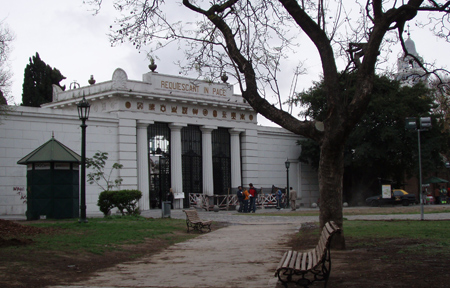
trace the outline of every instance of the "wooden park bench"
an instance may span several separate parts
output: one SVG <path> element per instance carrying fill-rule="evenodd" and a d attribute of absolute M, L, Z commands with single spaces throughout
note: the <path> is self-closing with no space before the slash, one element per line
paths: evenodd
<path fill-rule="evenodd" d="M 300 286 L 307 287 L 316 281 L 324 281 L 325 283 L 324 287 L 326 287 L 331 269 L 330 242 L 333 235 L 342 231 L 333 221 L 326 223 L 323 229 L 317 245 L 314 249 L 309 250 L 305 252 L 289 251 L 285 252 L 276 270 L 275 275 L 283 284 L 287 288 L 288 283 L 295 283 Z"/>
<path fill-rule="evenodd" d="M 188 210 L 183 210 L 184 213 L 185 211 L 186 217 L 187 231 L 189 234 L 189 229 L 192 228 L 197 231 L 203 233 L 203 228 L 207 228 L 210 233 L 211 229 L 211 225 L 212 221 L 211 220 L 207 221 L 201 220 L 196 210 L 190 209 Z"/>

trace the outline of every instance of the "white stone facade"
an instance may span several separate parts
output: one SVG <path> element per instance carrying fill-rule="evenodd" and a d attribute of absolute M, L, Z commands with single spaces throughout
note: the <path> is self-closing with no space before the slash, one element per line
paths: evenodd
<path fill-rule="evenodd" d="M 286 186 L 286 169 L 284 163 L 288 158 L 291 163 L 289 174 L 289 184 L 298 191 L 299 202 L 306 206 L 317 201 L 318 195 L 317 173 L 309 166 L 297 161 L 302 148 L 296 144 L 300 137 L 280 128 L 257 126 L 257 113 L 238 95 L 233 95 L 231 85 L 220 83 L 210 83 L 198 80 L 159 74 L 151 72 L 143 75 L 143 81 L 128 80 L 126 72 L 118 68 L 110 81 L 66 91 L 54 88 L 53 102 L 46 104 L 41 108 L 25 107 L 17 107 L 0 123 L 0 215 L 25 213 L 26 206 L 18 193 L 26 194 L 27 181 L 26 176 L 27 170 L 24 165 L 18 165 L 17 161 L 50 139 L 53 133 L 56 139 L 80 155 L 81 145 L 81 130 L 76 105 L 84 95 L 91 105 L 91 112 L 87 123 L 87 157 L 92 157 L 97 151 L 108 152 L 108 169 L 115 162 L 122 164 L 123 168 L 117 172 L 123 180 L 122 189 L 139 189 L 145 194 L 139 205 L 142 211 L 149 209 L 149 182 L 147 126 L 156 122 L 168 123 L 171 130 L 171 185 L 175 193 L 183 193 L 183 184 L 181 179 L 181 146 L 179 146 L 180 130 L 187 125 L 198 125 L 202 131 L 203 151 L 203 193 L 211 195 L 212 167 L 210 145 L 210 132 L 219 127 L 227 128 L 230 134 L 231 158 L 231 184 L 233 188 L 241 184 L 245 186 L 252 182 L 256 187 Z M 100 214 L 96 204 L 101 189 L 95 185 L 86 184 L 87 214 Z M 180 203 L 174 208 L 181 208 Z"/>

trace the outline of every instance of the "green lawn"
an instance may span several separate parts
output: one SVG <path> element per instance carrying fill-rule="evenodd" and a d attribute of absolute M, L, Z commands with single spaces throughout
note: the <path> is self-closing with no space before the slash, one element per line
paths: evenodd
<path fill-rule="evenodd" d="M 26 224 L 32 226 L 44 228 L 51 228 L 54 232 L 47 234 L 40 234 L 33 236 L 34 245 L 28 246 L 28 249 L 38 249 L 74 251 L 85 251 L 97 254 L 101 254 L 105 251 L 115 250 L 120 249 L 120 245 L 142 243 L 145 239 L 149 239 L 161 237 L 168 241 L 175 243 L 197 236 L 193 234 L 179 233 L 186 231 L 185 220 L 165 218 L 161 219 L 148 219 L 143 217 L 125 216 L 126 217 L 117 216 L 104 218 L 90 218 L 88 223 L 80 223 L 76 220 L 54 221 L 46 221 L 36 224 Z"/>
<path fill-rule="evenodd" d="M 440 255 L 446 254 L 450 256 L 450 221 L 399 221 L 344 221 L 344 231 L 345 235 L 357 239 L 362 245 L 367 246 L 376 240 L 384 243 L 395 242 L 396 239 L 409 240 L 408 245 L 399 248 L 399 253 L 413 252 L 417 252 Z"/>
<path fill-rule="evenodd" d="M 355 209 L 349 208 L 344 208 L 343 212 L 344 216 L 359 215 L 385 215 L 408 214 L 420 214 L 420 205 L 415 205 L 407 207 L 397 206 L 385 206 L 378 208 L 362 207 L 360 208 L 356 207 Z M 318 216 L 320 212 L 319 207 L 318 209 L 303 211 L 301 210 L 285 212 L 286 211 L 274 212 L 270 211 L 269 213 L 262 210 L 258 210 L 257 213 L 247 213 L 241 215 L 252 216 L 288 216 Z M 428 206 L 425 206 L 424 210 L 424 214 L 446 213 L 450 213 L 450 206 L 445 206 L 437 207 L 441 209 L 432 209 Z"/>

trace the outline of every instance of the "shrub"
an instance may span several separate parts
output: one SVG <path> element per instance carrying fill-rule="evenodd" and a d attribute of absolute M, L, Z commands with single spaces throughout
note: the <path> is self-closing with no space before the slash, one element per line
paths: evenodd
<path fill-rule="evenodd" d="M 124 209 L 128 215 L 139 215 L 140 211 L 137 205 L 139 200 L 142 196 L 142 192 L 138 190 L 120 190 L 118 191 L 104 191 L 100 193 L 97 205 L 99 206 L 101 212 L 106 216 L 108 215 L 111 209 L 115 207 L 118 208 L 122 215 L 125 215 Z"/>
<path fill-rule="evenodd" d="M 111 209 L 115 207 L 113 203 L 113 195 L 114 191 L 104 191 L 100 193 L 97 205 L 98 205 L 101 212 L 106 216 L 108 215 Z"/>
<path fill-rule="evenodd" d="M 122 190 L 118 191 L 115 192 L 118 192 L 114 194 L 113 198 L 117 208 L 118 208 L 120 212 L 124 215 L 124 210 L 126 210 L 129 215 L 135 215 L 135 214 L 139 215 L 140 213 L 138 206 L 137 208 L 138 201 L 142 196 L 142 192 L 138 190 Z"/>

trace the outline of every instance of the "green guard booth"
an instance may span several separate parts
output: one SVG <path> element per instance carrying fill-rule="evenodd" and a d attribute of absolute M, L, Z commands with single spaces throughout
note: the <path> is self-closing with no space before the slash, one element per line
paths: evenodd
<path fill-rule="evenodd" d="M 57 140 L 53 136 L 50 140 L 33 151 L 16 163 L 27 165 L 27 210 L 26 214 L 27 220 L 36 220 L 43 217 L 56 219 L 71 218 L 79 218 L 79 166 L 81 162 L 81 157 L 76 153 Z"/>

